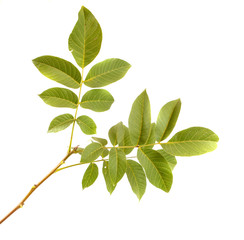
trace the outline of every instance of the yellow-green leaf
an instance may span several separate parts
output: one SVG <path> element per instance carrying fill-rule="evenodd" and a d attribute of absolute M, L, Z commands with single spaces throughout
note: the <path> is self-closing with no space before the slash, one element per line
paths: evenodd
<path fill-rule="evenodd" d="M 119 146 L 129 146 L 131 147 L 125 148 L 121 148 L 121 150 L 125 152 L 126 156 L 127 155 L 132 152 L 134 148 L 132 146 L 133 146 L 131 141 L 128 126 L 127 128 L 124 124 L 123 126 L 124 130 L 123 133 L 123 137 L 119 142 Z"/>
<path fill-rule="evenodd" d="M 119 123 L 115 125 L 110 128 L 108 134 L 110 141 L 112 144 L 114 146 L 118 144 L 123 140 L 124 136 L 124 127 L 122 122 L 119 122 Z"/>
<path fill-rule="evenodd" d="M 48 132 L 50 133 L 52 132 L 54 133 L 65 129 L 69 126 L 74 122 L 74 117 L 70 114 L 64 114 L 60 115 L 54 118 L 51 122 L 49 126 Z"/>
<path fill-rule="evenodd" d="M 107 110 L 110 109 L 111 106 L 114 101 L 114 99 L 112 95 L 106 90 L 102 89 L 94 89 L 89 91 L 84 94 L 81 101 L 80 106 L 84 108 L 89 109 L 96 112 L 102 112 Z"/>
<path fill-rule="evenodd" d="M 93 61 L 99 52 L 101 47 L 102 37 L 102 31 L 100 26 L 97 20 L 89 10 L 83 6 L 80 11 L 78 15 L 78 20 L 69 38 L 68 45 L 69 43 L 69 49 L 74 57 L 78 65 L 83 68 Z"/>
<path fill-rule="evenodd" d="M 121 179 L 125 173 L 126 169 L 126 157 L 124 152 L 120 149 L 116 148 L 112 148 L 109 153 L 109 171 L 113 184 L 117 184 Z"/>
<path fill-rule="evenodd" d="M 151 113 L 150 104 L 148 96 L 146 92 L 146 90 L 144 90 L 136 99 L 133 104 L 132 107 L 129 118 L 129 131 L 131 139 L 132 144 L 136 146 L 145 144 L 149 136 L 151 127 Z"/>
<path fill-rule="evenodd" d="M 129 182 L 133 191 L 137 196 L 139 200 L 141 199 L 145 192 L 146 188 L 146 177 L 144 172 L 143 169 L 140 164 L 132 160 L 128 160 L 126 161 L 127 163 L 126 174 Z"/>
<path fill-rule="evenodd" d="M 96 134 L 96 129 L 97 127 L 94 121 L 89 117 L 85 115 L 83 115 L 79 117 L 76 120 L 76 121 L 83 133 L 87 134 L 88 135 Z"/>
<path fill-rule="evenodd" d="M 112 193 L 114 190 L 116 186 L 117 185 L 113 183 L 111 179 L 111 177 L 109 171 L 108 163 L 109 162 L 105 161 L 103 162 L 103 166 L 102 170 L 106 185 L 107 189 L 110 194 L 112 194 Z"/>
<path fill-rule="evenodd" d="M 84 150 L 81 157 L 81 162 L 83 163 L 87 163 L 92 162 L 98 158 L 102 154 L 103 150 L 103 146 L 99 143 L 98 143 L 92 142 L 94 143 L 89 144 Z"/>
<path fill-rule="evenodd" d="M 52 80 L 71 88 L 75 88 L 75 89 L 80 87 L 81 77 L 81 75 L 78 69 L 71 63 L 63 59 L 57 57 L 51 56 L 42 56 L 33 60 L 33 63 L 42 74 Z"/>
<path fill-rule="evenodd" d="M 98 142 L 104 146 L 108 144 L 108 141 L 105 139 L 97 137 L 92 137 L 92 139 L 96 141 L 97 142 Z"/>
<path fill-rule="evenodd" d="M 64 107 L 76 109 L 78 104 L 78 98 L 76 94 L 70 90 L 69 89 L 61 88 L 52 88 L 45 91 L 39 95 L 45 103 L 51 106 L 56 107 Z"/>
<path fill-rule="evenodd" d="M 148 180 L 155 186 L 161 189 L 166 192 L 169 192 L 172 185 L 173 179 L 172 171 L 171 170 L 169 166 L 167 161 L 165 160 L 161 154 L 154 150 L 150 149 L 145 149 L 139 148 L 137 153 L 137 157 L 140 163 L 144 169 L 146 173 Z"/>
<path fill-rule="evenodd" d="M 212 131 L 209 129 L 201 127 L 192 127 L 181 131 L 177 133 L 166 143 L 162 143 L 161 145 L 166 152 L 174 156 L 191 156 L 200 155 L 205 153 L 210 152 L 216 149 L 218 140 L 219 140 L 218 136 Z"/>
<path fill-rule="evenodd" d="M 155 129 L 156 135 L 156 139 L 159 143 L 160 142 L 168 137 L 172 131 L 177 121 L 180 111 L 181 107 L 181 103 L 180 99 L 179 99 L 169 102 L 162 107 L 159 113 L 156 124 L 156 131 Z"/>
<path fill-rule="evenodd" d="M 84 174 L 82 181 L 82 188 L 84 189 L 92 185 L 96 180 L 98 176 L 98 168 L 96 164 L 94 163 L 90 163 Z"/>
<path fill-rule="evenodd" d="M 164 158 L 168 163 L 171 169 L 172 170 L 173 170 L 177 163 L 177 161 L 175 157 L 176 156 L 173 156 L 169 154 L 162 149 L 160 149 L 156 151 L 159 152 Z"/>
<path fill-rule="evenodd" d="M 84 83 L 86 86 L 94 88 L 101 87 L 103 87 L 119 80 L 125 75 L 131 66 L 130 64 L 123 60 L 115 58 L 111 58 L 97 64 L 93 66 L 87 75 L 86 79 Z"/>
<path fill-rule="evenodd" d="M 109 150 L 105 148 L 104 148 L 103 152 L 101 156 L 103 158 L 107 156 L 108 156 L 109 152 Z"/>
<path fill-rule="evenodd" d="M 154 146 L 155 140 L 156 142 L 155 135 L 155 123 L 152 123 L 151 126 L 150 133 L 146 142 L 145 145 L 150 145 L 142 148 L 147 148 L 152 149 Z"/>

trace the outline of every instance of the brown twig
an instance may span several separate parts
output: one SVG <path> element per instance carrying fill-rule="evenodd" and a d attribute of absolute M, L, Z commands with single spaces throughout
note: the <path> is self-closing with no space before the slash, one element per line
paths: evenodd
<path fill-rule="evenodd" d="M 20 208 L 22 208 L 25 202 L 36 189 L 45 181 L 53 174 L 54 174 L 59 167 L 64 164 L 67 159 L 74 153 L 75 153 L 78 148 L 78 146 L 74 148 L 73 149 L 73 150 L 68 152 L 67 154 L 57 166 L 48 174 L 38 183 L 34 185 L 28 193 L 20 203 L 10 212 L 0 221 L 0 225 L 1 224 L 8 218 L 17 210 Z"/>

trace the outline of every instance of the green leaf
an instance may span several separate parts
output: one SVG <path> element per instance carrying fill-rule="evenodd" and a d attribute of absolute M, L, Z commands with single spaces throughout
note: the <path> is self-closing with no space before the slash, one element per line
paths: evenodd
<path fill-rule="evenodd" d="M 145 149 L 139 148 L 137 153 L 137 157 L 140 163 L 143 167 L 145 170 L 148 180 L 155 186 L 161 189 L 166 192 L 169 192 L 172 185 L 173 179 L 173 177 L 172 172 L 169 166 L 167 161 L 165 160 L 161 154 L 154 150 L 150 149 Z"/>
<path fill-rule="evenodd" d="M 103 158 L 107 156 L 108 156 L 109 152 L 109 150 L 105 148 L 103 151 L 102 155 L 100 156 Z"/>
<path fill-rule="evenodd" d="M 164 158 L 168 163 L 171 169 L 172 170 L 173 170 L 177 163 L 177 161 L 175 157 L 176 156 L 173 156 L 169 154 L 162 149 L 156 151 L 159 152 Z"/>
<path fill-rule="evenodd" d="M 117 184 L 121 179 L 125 173 L 126 169 L 126 157 L 124 152 L 120 149 L 116 148 L 112 148 L 109 153 L 109 170 L 112 182 L 115 184 Z"/>
<path fill-rule="evenodd" d="M 99 143 L 98 143 L 92 142 L 94 143 L 89 144 L 84 150 L 81 157 L 81 162 L 83 163 L 87 163 L 92 162 L 98 158 L 102 154 L 103 150 L 103 146 Z"/>
<path fill-rule="evenodd" d="M 71 63 L 63 59 L 57 57 L 51 56 L 42 56 L 33 60 L 34 64 L 43 75 L 59 83 L 71 88 L 75 88 L 75 89 L 80 87 L 81 77 L 81 75 L 78 69 Z"/>
<path fill-rule="evenodd" d="M 112 193 L 114 190 L 116 186 L 117 185 L 114 185 L 111 179 L 110 172 L 109 174 L 108 162 L 106 161 L 103 162 L 103 166 L 102 170 L 106 185 L 107 189 L 110 194 L 112 194 Z"/>
<path fill-rule="evenodd" d="M 115 58 L 111 58 L 97 64 L 93 66 L 87 75 L 86 79 L 84 83 L 86 86 L 94 88 L 101 87 L 108 85 L 117 81 L 124 77 L 124 76 L 127 72 L 131 66 L 129 63 L 120 59 Z"/>
<path fill-rule="evenodd" d="M 155 146 L 154 145 L 150 145 L 151 144 L 154 144 L 156 140 L 155 137 L 155 123 L 152 123 L 151 125 L 150 134 L 145 144 L 145 145 L 149 145 L 150 146 L 142 147 L 145 148 L 151 149 Z"/>
<path fill-rule="evenodd" d="M 130 147 L 133 146 L 131 142 L 129 131 L 129 129 L 124 125 L 123 124 L 124 131 L 123 135 L 123 139 L 121 141 L 120 139 L 119 146 L 131 146 L 128 148 L 121 148 L 122 152 L 123 150 L 126 155 L 127 155 L 132 152 L 134 148 Z M 119 135 L 122 136 L 122 135 L 123 134 Z"/>
<path fill-rule="evenodd" d="M 48 132 L 50 133 L 52 132 L 54 133 L 65 129 L 74 122 L 74 117 L 70 114 L 62 114 L 64 115 L 60 115 L 54 118 L 51 122 L 49 126 Z"/>
<path fill-rule="evenodd" d="M 206 128 L 200 127 L 192 127 L 187 129 L 186 129 L 177 133 L 166 143 L 162 143 L 161 145 L 166 152 L 174 156 L 191 156 L 200 155 L 205 153 L 210 152 L 216 149 L 218 140 L 219 140 L 218 136 L 212 131 Z"/>
<path fill-rule="evenodd" d="M 180 111 L 181 107 L 181 103 L 180 99 L 179 99 L 169 102 L 162 107 L 159 113 L 156 124 L 156 139 L 159 143 L 160 142 L 168 137 L 172 131 L 177 121 Z"/>
<path fill-rule="evenodd" d="M 92 137 L 92 139 L 96 141 L 97 142 L 98 142 L 104 146 L 106 146 L 108 143 L 109 142 L 105 139 L 96 137 Z"/>
<path fill-rule="evenodd" d="M 89 109 L 96 112 L 102 112 L 107 110 L 110 109 L 111 106 L 114 101 L 114 99 L 112 95 L 107 91 L 103 89 L 94 89 L 85 93 L 82 98 L 80 105 L 84 108 Z"/>
<path fill-rule="evenodd" d="M 124 127 L 122 122 L 119 122 L 119 123 L 111 127 L 108 133 L 110 141 L 114 147 L 116 145 L 123 140 L 124 136 Z"/>
<path fill-rule="evenodd" d="M 87 169 L 84 174 L 82 181 L 82 188 L 84 189 L 92 185 L 96 180 L 98 176 L 98 168 L 96 164 L 94 163 L 90 163 Z"/>
<path fill-rule="evenodd" d="M 144 172 L 143 169 L 140 164 L 132 160 L 127 160 L 127 166 L 126 171 L 127 177 L 133 191 L 137 196 L 139 200 L 141 199 L 145 192 L 146 188 L 146 177 Z"/>
<path fill-rule="evenodd" d="M 94 121 L 89 117 L 85 115 L 81 115 L 83 116 L 78 117 L 76 121 L 83 133 L 89 135 L 96 134 L 96 129 L 97 127 Z"/>
<path fill-rule="evenodd" d="M 93 61 L 100 51 L 102 39 L 102 31 L 100 26 L 98 22 L 91 12 L 86 8 L 83 5 L 78 15 L 78 20 L 69 38 L 68 45 L 69 43 L 69 48 L 78 65 L 83 68 Z"/>
<path fill-rule="evenodd" d="M 144 90 L 136 99 L 133 104 L 132 107 L 129 118 L 129 130 L 132 143 L 136 146 L 139 145 L 144 145 L 147 140 L 150 133 L 151 123 L 151 115 L 150 104 L 148 96 L 146 92 L 146 90 Z"/>
<path fill-rule="evenodd" d="M 52 88 L 45 91 L 39 95 L 45 103 L 51 106 L 56 107 L 64 107 L 76 109 L 78 104 L 78 99 L 77 95 L 70 90 L 63 88 Z"/>

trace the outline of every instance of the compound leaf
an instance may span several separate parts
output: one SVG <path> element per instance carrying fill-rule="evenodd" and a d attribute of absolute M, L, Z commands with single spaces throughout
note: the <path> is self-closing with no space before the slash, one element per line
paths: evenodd
<path fill-rule="evenodd" d="M 48 132 L 50 133 L 52 132 L 54 133 L 65 129 L 74 122 L 74 117 L 70 114 L 63 114 L 61 115 L 60 115 L 54 118 L 51 122 L 49 126 Z"/>
<path fill-rule="evenodd" d="M 89 135 L 96 134 L 96 129 L 97 127 L 94 121 L 89 117 L 85 115 L 83 115 L 81 116 L 76 119 L 77 123 L 84 134 L 85 134 Z"/>
<path fill-rule="evenodd" d="M 110 194 L 112 194 L 112 193 L 114 190 L 116 186 L 117 185 L 113 183 L 111 179 L 111 177 L 109 171 L 108 163 L 109 162 L 105 161 L 103 162 L 103 166 L 102 170 L 106 185 L 107 189 Z"/>
<path fill-rule="evenodd" d="M 120 149 L 116 148 L 112 148 L 109 153 L 109 171 L 111 178 L 112 182 L 115 184 L 117 184 L 121 179 L 125 173 L 126 169 L 126 157 L 124 152 Z"/>
<path fill-rule="evenodd" d="M 83 163 L 87 163 L 92 162 L 98 158 L 102 154 L 103 150 L 103 146 L 99 143 L 98 143 L 92 142 L 94 143 L 89 144 L 84 150 L 81 157 L 81 162 Z"/>
<path fill-rule="evenodd" d="M 76 109 L 77 107 L 78 102 L 78 98 L 76 94 L 70 90 L 69 89 L 61 88 L 52 88 L 45 91 L 39 95 L 45 103 L 51 106 L 56 107 L 64 107 Z"/>
<path fill-rule="evenodd" d="M 57 57 L 51 56 L 42 56 L 33 60 L 34 65 L 35 65 L 40 72 L 45 76 L 59 83 L 71 88 L 75 88 L 75 89 L 80 87 L 81 77 L 81 75 L 78 69 L 71 63 L 63 59 Z"/>
<path fill-rule="evenodd" d="M 144 90 L 136 99 L 133 104 L 132 107 L 129 118 L 129 130 L 132 144 L 136 146 L 145 144 L 149 136 L 151 127 L 151 113 L 150 104 L 148 96 L 146 92 L 146 90 Z"/>
<path fill-rule="evenodd" d="M 173 170 L 177 163 L 177 161 L 175 157 L 176 156 L 173 156 L 169 154 L 162 149 L 156 151 L 159 152 L 164 158 L 168 163 L 171 169 L 172 170 Z"/>
<path fill-rule="evenodd" d="M 102 89 L 94 89 L 89 91 L 84 94 L 81 101 L 80 106 L 84 108 L 89 109 L 96 112 L 102 112 L 107 110 L 110 109 L 111 106 L 114 101 L 114 99 L 112 95 L 106 90 Z"/>
<path fill-rule="evenodd" d="M 97 64 L 93 66 L 87 75 L 86 79 L 84 83 L 86 86 L 94 88 L 101 87 L 103 87 L 119 80 L 125 75 L 131 66 L 129 63 L 120 59 L 115 58 L 111 58 Z"/>
<path fill-rule="evenodd" d="M 69 48 L 78 65 L 83 68 L 93 61 L 99 52 L 101 47 L 102 37 L 102 31 L 100 26 L 98 22 L 91 12 L 86 8 L 83 5 L 78 15 L 78 20 L 69 38 L 68 45 L 69 43 Z"/>
<path fill-rule="evenodd" d="M 98 176 L 98 168 L 96 164 L 94 163 L 90 163 L 84 174 L 82 181 L 82 188 L 84 189 L 92 185 L 96 180 Z"/>
<path fill-rule="evenodd" d="M 181 103 L 180 99 L 179 99 L 169 102 L 162 107 L 159 113 L 156 124 L 156 139 L 159 143 L 160 142 L 168 137 L 172 131 L 177 121 L 180 111 L 181 107 Z"/>
<path fill-rule="evenodd" d="M 161 189 L 166 192 L 169 192 L 173 181 L 173 177 L 172 172 L 169 166 L 167 161 L 165 160 L 161 154 L 156 151 L 151 149 L 147 149 L 139 148 L 137 153 L 137 157 L 140 163 L 143 167 L 145 170 L 148 180 L 155 186 Z"/>
<path fill-rule="evenodd" d="M 127 177 L 133 191 L 137 196 L 139 200 L 141 199 L 145 192 L 146 188 L 146 177 L 144 172 L 143 169 L 140 164 L 132 160 L 127 160 L 127 164 L 126 173 Z"/>
<path fill-rule="evenodd" d="M 218 140 L 219 140 L 218 136 L 212 131 L 209 129 L 201 127 L 192 127 L 181 131 L 177 133 L 166 143 L 162 143 L 161 145 L 166 152 L 174 156 L 191 156 L 200 155 L 205 153 L 210 152 L 216 149 Z"/>

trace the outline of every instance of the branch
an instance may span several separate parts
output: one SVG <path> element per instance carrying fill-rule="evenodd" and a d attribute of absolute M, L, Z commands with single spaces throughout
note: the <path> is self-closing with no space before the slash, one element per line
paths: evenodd
<path fill-rule="evenodd" d="M 25 202 L 36 189 L 45 181 L 53 174 L 54 174 L 59 167 L 64 164 L 67 159 L 78 149 L 78 145 L 77 147 L 73 148 L 73 150 L 68 152 L 67 154 L 57 166 L 48 174 L 38 183 L 33 186 L 28 193 L 18 205 L 10 212 L 0 221 L 0 225 L 1 224 L 8 218 L 17 210 L 20 208 L 22 208 Z"/>

